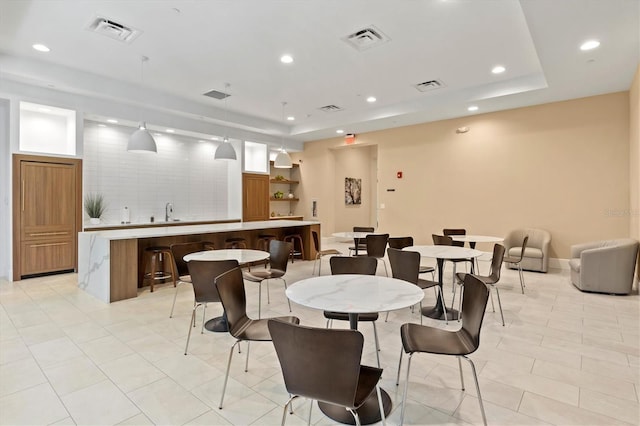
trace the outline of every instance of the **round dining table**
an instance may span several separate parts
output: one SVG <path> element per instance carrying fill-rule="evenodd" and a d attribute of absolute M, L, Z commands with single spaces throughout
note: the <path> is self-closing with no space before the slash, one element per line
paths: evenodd
<path fill-rule="evenodd" d="M 350 239 L 357 240 L 366 239 L 367 235 L 374 234 L 376 232 L 362 232 L 348 231 L 343 232 L 338 232 L 332 233 L 333 237 L 345 239 Z M 355 256 L 358 256 L 358 248 L 359 244 L 356 243 L 354 247 Z"/>
<path fill-rule="evenodd" d="M 440 287 L 440 291 L 442 291 L 443 281 L 444 260 L 453 260 L 473 258 L 474 259 L 482 255 L 483 252 L 475 249 L 455 246 L 435 245 L 420 245 L 416 246 L 411 246 L 403 248 L 402 250 L 418 252 L 423 257 L 436 258 L 438 269 L 438 283 Z M 458 314 L 457 310 L 451 309 L 446 310 L 447 315 L 445 319 L 445 309 L 440 298 L 437 298 L 436 306 L 430 307 L 422 307 L 422 315 L 435 319 L 441 319 L 441 320 L 458 318 Z"/>
<path fill-rule="evenodd" d="M 470 248 L 475 249 L 477 243 L 500 243 L 504 241 L 503 237 L 492 236 L 480 235 L 451 235 L 452 241 L 464 242 L 468 243 Z M 478 271 L 479 270 L 478 259 L 477 256 L 474 260 L 475 266 L 475 270 Z"/>
<path fill-rule="evenodd" d="M 218 249 L 216 250 L 208 250 L 187 254 L 182 258 L 187 262 L 192 260 L 205 261 L 237 260 L 240 266 L 251 263 L 265 260 L 270 257 L 269 252 L 260 250 L 246 249 Z M 213 318 L 205 322 L 204 328 L 213 332 L 228 332 L 228 325 L 225 311 L 222 316 Z"/>
<path fill-rule="evenodd" d="M 289 286 L 285 293 L 290 300 L 304 306 L 325 311 L 334 311 L 348 314 L 351 329 L 357 330 L 359 314 L 378 312 L 384 312 L 408 307 L 418 303 L 424 298 L 424 291 L 414 284 L 394 278 L 370 275 L 340 274 L 308 278 L 299 281 Z M 367 400 L 357 411 L 362 424 L 370 424 L 380 421 L 379 406 L 375 392 Z M 323 413 L 334 420 L 347 424 L 353 424 L 353 416 L 342 407 L 326 403 L 317 402 Z M 381 393 L 385 415 L 391 411 L 392 406 L 391 399 L 386 391 L 381 388 Z"/>

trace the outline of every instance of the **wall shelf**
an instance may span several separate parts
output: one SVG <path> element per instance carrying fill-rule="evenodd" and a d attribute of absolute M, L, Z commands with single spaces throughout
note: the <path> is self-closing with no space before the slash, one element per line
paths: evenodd
<path fill-rule="evenodd" d="M 299 199 L 297 198 L 290 198 L 286 197 L 282 198 L 276 198 L 272 197 L 271 196 L 270 201 L 299 201 Z"/>
<path fill-rule="evenodd" d="M 299 182 L 299 181 L 283 179 L 283 180 L 274 179 L 270 179 L 270 183 L 279 184 L 288 184 L 286 185 L 293 184 L 298 184 Z"/>

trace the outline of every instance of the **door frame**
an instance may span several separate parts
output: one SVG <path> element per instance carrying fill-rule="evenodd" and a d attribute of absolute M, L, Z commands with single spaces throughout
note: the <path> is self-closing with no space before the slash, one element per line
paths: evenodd
<path fill-rule="evenodd" d="M 82 194 L 82 160 L 77 158 L 57 157 L 35 155 L 13 154 L 12 159 L 12 212 L 13 242 L 12 246 L 13 256 L 13 281 L 17 281 L 21 280 L 21 234 L 22 222 L 21 209 L 22 187 L 21 164 L 22 161 L 69 165 L 73 166 L 75 172 L 76 186 L 75 202 L 76 220 L 75 219 L 76 244 L 74 248 L 74 271 L 77 271 L 78 260 L 77 237 L 77 233 L 82 231 L 82 205 L 83 199 Z"/>

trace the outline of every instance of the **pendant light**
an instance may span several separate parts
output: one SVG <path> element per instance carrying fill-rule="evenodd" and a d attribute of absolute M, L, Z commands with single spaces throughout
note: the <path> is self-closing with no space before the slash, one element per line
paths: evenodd
<path fill-rule="evenodd" d="M 127 151 L 132 152 L 144 153 L 148 152 L 157 153 L 157 148 L 155 140 L 146 127 L 146 123 L 142 121 L 139 126 L 139 127 L 130 137 L 127 147 Z M 141 88 L 144 80 L 143 77 L 143 71 L 144 63 L 150 59 L 145 56 L 141 56 Z"/>
<path fill-rule="evenodd" d="M 281 140 L 281 147 L 280 151 L 275 158 L 274 163 L 274 168 L 291 168 L 293 167 L 291 158 L 287 152 L 284 148 L 284 133 Z M 282 102 L 282 121 L 285 122 L 285 116 L 284 112 L 287 102 Z"/>
<path fill-rule="evenodd" d="M 237 158 L 235 150 L 232 145 L 229 141 L 226 135 L 226 128 L 225 130 L 225 135 L 222 142 L 217 148 L 214 155 L 214 159 L 219 160 L 219 159 L 226 160 L 236 160 Z M 227 98 L 230 96 L 229 91 L 230 84 L 225 82 L 225 89 L 226 95 L 224 99 L 225 105 L 225 124 L 227 121 L 228 110 L 227 105 Z"/>

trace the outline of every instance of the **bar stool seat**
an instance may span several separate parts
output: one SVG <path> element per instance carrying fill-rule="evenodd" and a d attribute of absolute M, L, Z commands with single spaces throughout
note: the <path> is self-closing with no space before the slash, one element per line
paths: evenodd
<path fill-rule="evenodd" d="M 234 237 L 230 238 L 225 239 L 225 248 L 237 249 L 238 248 L 247 248 L 246 241 L 247 240 L 243 237 Z"/>
<path fill-rule="evenodd" d="M 259 249 L 265 251 L 269 251 L 269 247 L 270 241 L 277 238 L 276 235 L 268 234 L 259 234 L 258 237 L 258 243 Z"/>
<path fill-rule="evenodd" d="M 163 280 L 171 279 L 175 288 L 178 276 L 176 271 L 175 262 L 170 247 L 166 246 L 153 246 L 144 249 L 145 266 L 145 272 L 143 278 L 143 284 L 145 279 L 149 279 L 150 292 L 154 292 L 154 285 L 156 280 Z M 170 272 L 165 272 L 165 262 L 169 262 Z"/>
<path fill-rule="evenodd" d="M 299 256 L 303 259 L 305 258 L 304 253 L 303 239 L 300 234 L 291 234 L 284 237 L 284 241 L 292 243 L 292 248 L 290 256 L 292 264 L 295 256 Z"/>

